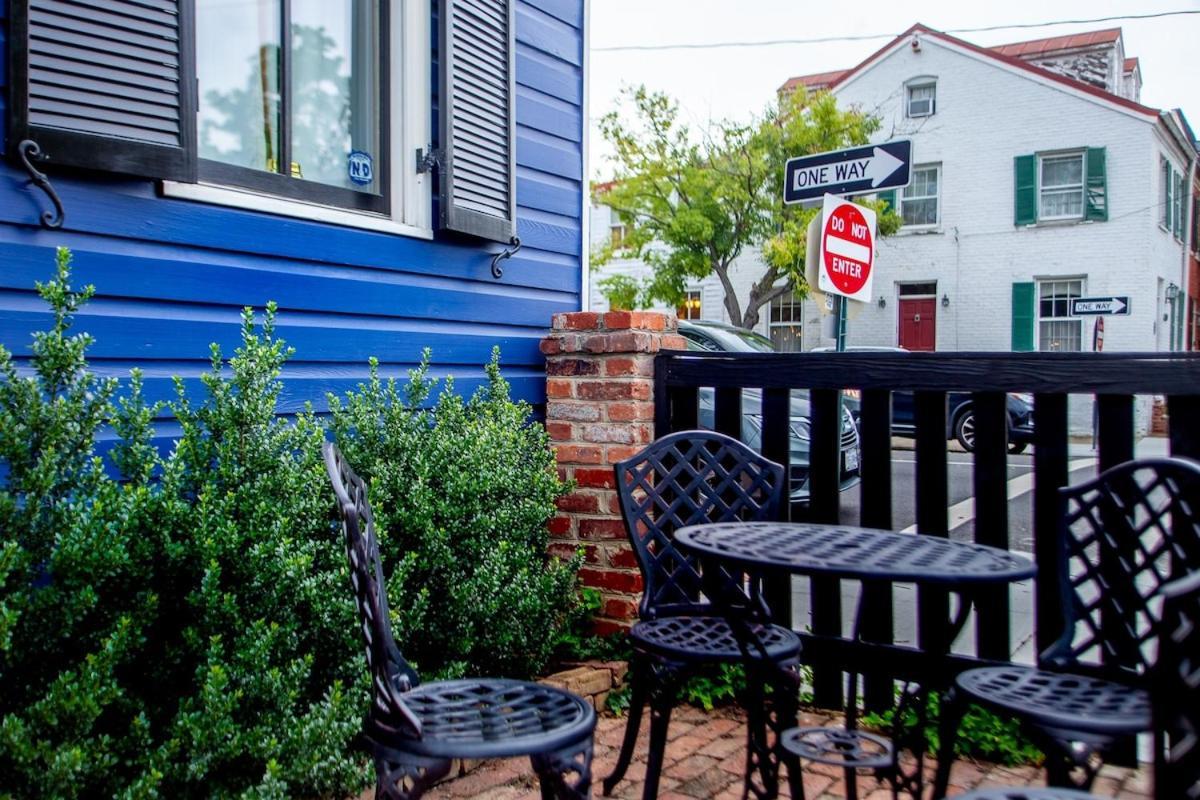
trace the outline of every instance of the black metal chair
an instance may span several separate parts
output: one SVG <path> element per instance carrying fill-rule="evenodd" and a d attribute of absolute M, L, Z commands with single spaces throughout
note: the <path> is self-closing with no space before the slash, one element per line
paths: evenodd
<path fill-rule="evenodd" d="M 1163 585 L 1200 567 L 1200 465 L 1183 459 L 1154 459 L 1117 465 L 1086 484 L 1060 490 L 1063 508 L 1059 570 L 1065 626 L 1060 639 L 1040 655 L 1039 668 L 1011 665 L 970 669 L 958 675 L 943 707 L 941 743 L 933 797 L 946 795 L 957 729 L 967 702 L 980 703 L 1021 719 L 1029 733 L 1047 753 L 1047 778 L 1052 786 L 1089 789 L 1101 756 L 1114 742 L 1151 729 L 1151 705 L 1147 687 L 1159 642 Z M 1073 781 L 1073 770 L 1082 776 Z"/>
<path fill-rule="evenodd" d="M 1156 800 L 1200 800 L 1200 571 L 1162 587 L 1160 595 L 1163 605 L 1158 658 L 1152 671 L 1151 694 L 1155 737 L 1154 790 Z M 1070 788 L 987 788 L 957 796 L 954 800 L 1101 800 L 1095 796 L 1071 789 Z"/>
<path fill-rule="evenodd" d="M 477 678 L 420 684 L 417 674 L 401 655 L 392 634 L 377 541 L 365 484 L 350 468 L 334 444 L 323 445 L 324 462 L 337 497 L 350 567 L 350 575 L 360 619 L 372 684 L 371 705 L 363 731 L 372 749 L 377 774 L 376 797 L 382 800 L 417 800 L 432 784 L 449 773 L 452 758 L 476 759 L 529 756 L 540 781 L 542 797 L 580 800 L 590 797 L 595 712 L 587 702 L 572 693 L 533 683 L 505 679 Z"/>
<path fill-rule="evenodd" d="M 699 430 L 674 433 L 657 440 L 635 456 L 614 466 L 623 517 L 644 580 L 639 621 L 629 630 L 634 652 L 631 664 L 633 693 L 623 743 L 615 769 L 604 781 L 604 792 L 609 795 L 628 769 L 647 699 L 651 709 L 649 752 L 643 798 L 656 798 L 670 717 L 679 683 L 701 664 L 742 662 L 747 655 L 764 661 L 763 670 L 796 670 L 801 643 L 794 632 L 776 625 L 751 624 L 749 632 L 763 653 L 744 653 L 737 634 L 703 594 L 700 564 L 674 546 L 673 533 L 682 526 L 712 522 L 778 520 L 785 482 L 782 466 L 767 460 L 731 437 Z M 784 719 L 783 728 L 795 723 L 795 692 L 780 692 L 788 697 L 773 697 L 774 715 L 756 700 L 749 703 L 751 729 Z M 758 581 L 747 584 L 738 577 L 725 576 L 731 592 L 749 592 L 748 601 L 762 604 Z M 799 767 L 789 762 L 789 779 L 799 785 Z M 776 757 L 773 753 L 750 753 L 750 760 Z M 751 679 L 752 689 L 762 683 Z"/>
<path fill-rule="evenodd" d="M 1154 720 L 1156 757 L 1154 779 L 1156 797 L 1160 800 L 1200 800 L 1200 570 L 1163 587 L 1164 605 L 1164 631 L 1159 638 L 1160 655 L 1154 671 L 1151 690 Z"/>

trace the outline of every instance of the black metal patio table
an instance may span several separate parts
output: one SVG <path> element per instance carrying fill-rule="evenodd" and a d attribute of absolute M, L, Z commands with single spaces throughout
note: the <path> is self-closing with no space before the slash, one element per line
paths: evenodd
<path fill-rule="evenodd" d="M 1037 571 L 1032 559 L 997 548 L 938 537 L 848 526 L 805 523 L 755 522 L 706 524 L 680 528 L 676 533 L 676 545 L 700 558 L 706 576 L 736 571 L 762 577 L 781 574 L 839 578 L 880 583 L 902 582 L 940 588 L 959 596 L 958 608 L 937 651 L 927 653 L 919 682 L 924 689 L 945 687 L 950 678 L 944 655 L 967 621 L 976 589 L 1032 578 Z M 842 764 L 849 772 L 859 768 L 894 769 L 893 781 L 906 779 L 905 790 L 920 792 L 922 779 L 920 763 L 912 776 L 900 775 L 895 751 L 885 738 L 855 731 L 856 675 L 851 673 L 847 694 L 847 728 L 793 728 L 779 733 L 776 745 L 811 760 Z M 706 581 L 706 589 L 722 596 L 709 596 L 727 617 L 750 664 L 751 654 L 762 649 L 749 622 L 765 620 L 771 613 L 765 606 L 748 604 L 746 595 L 728 591 L 729 581 Z M 765 723 L 752 720 L 747 775 L 747 792 L 761 798 L 776 796 L 779 756 L 766 745 Z M 792 676 L 776 676 L 779 691 L 796 691 Z M 859 639 L 863 610 L 861 594 L 852 637 Z"/>

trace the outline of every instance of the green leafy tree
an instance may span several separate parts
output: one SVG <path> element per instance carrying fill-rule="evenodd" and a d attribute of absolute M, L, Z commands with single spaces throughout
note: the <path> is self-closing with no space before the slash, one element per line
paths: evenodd
<path fill-rule="evenodd" d="M 758 324 L 760 310 L 778 296 L 807 292 L 804 270 L 807 225 L 818 210 L 783 205 L 784 164 L 788 158 L 865 143 L 879 127 L 878 119 L 856 108 L 839 109 L 832 95 L 795 93 L 747 124 L 721 122 L 699 139 L 680 121 L 678 105 L 665 95 L 640 87 L 627 90 L 623 99 L 632 105 L 632 120 L 613 110 L 601 120 L 601 133 L 614 150 L 615 179 L 611 188 L 596 199 L 614 209 L 628 225 L 620 250 L 608 244 L 594 256 L 598 266 L 610 261 L 618 252 L 644 260 L 652 267 L 653 276 L 633 293 L 640 303 L 657 300 L 673 305 L 682 300 L 688 281 L 716 275 L 722 286 L 726 311 L 733 325 L 750 328 Z M 744 306 L 735 293 L 730 273 L 734 263 L 749 247 L 761 249 L 762 272 L 752 285 Z M 888 211 L 879 215 L 879 231 L 886 236 L 899 228 L 899 216 Z M 861 204 L 883 211 L 880 201 L 859 200 Z M 627 285 L 620 288 L 619 300 L 629 298 Z"/>

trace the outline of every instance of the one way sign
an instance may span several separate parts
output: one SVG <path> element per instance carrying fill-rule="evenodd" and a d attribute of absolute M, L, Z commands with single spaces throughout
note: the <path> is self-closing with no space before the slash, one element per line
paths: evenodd
<path fill-rule="evenodd" d="M 1070 316 L 1115 315 L 1130 315 L 1130 309 L 1129 296 L 1110 296 L 1108 297 L 1083 297 L 1071 299 Z"/>
<path fill-rule="evenodd" d="M 910 182 L 911 164 L 911 140 L 902 140 L 794 158 L 787 161 L 785 172 L 784 203 L 794 203 L 830 194 L 838 195 L 871 193 L 883 189 L 907 186 Z"/>

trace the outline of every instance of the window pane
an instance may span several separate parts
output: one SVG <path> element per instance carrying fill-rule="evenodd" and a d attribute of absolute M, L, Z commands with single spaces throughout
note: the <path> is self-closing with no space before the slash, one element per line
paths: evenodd
<path fill-rule="evenodd" d="M 908 87 L 908 112 L 910 116 L 920 116 L 932 113 L 935 94 L 935 84 L 928 84 Z"/>
<path fill-rule="evenodd" d="M 1070 299 L 1080 297 L 1082 293 L 1082 280 L 1067 280 L 1063 281 L 1039 281 L 1039 349 L 1045 351 L 1080 351 L 1082 342 L 1082 320 L 1069 318 Z"/>
<path fill-rule="evenodd" d="M 922 200 L 904 200 L 902 212 L 903 222 L 906 225 L 932 225 L 937 223 L 937 199 L 924 199 Z"/>
<path fill-rule="evenodd" d="M 1059 190 L 1051 191 L 1044 191 L 1041 196 L 1042 200 L 1041 217 L 1082 216 L 1083 210 L 1083 197 L 1082 192 L 1079 188 L 1066 191 Z"/>
<path fill-rule="evenodd" d="M 1081 350 L 1082 336 L 1081 338 L 1082 325 L 1081 321 L 1075 320 L 1040 321 L 1039 340 L 1039 349 L 1043 351 L 1076 352 Z"/>
<path fill-rule="evenodd" d="M 777 352 L 800 352 L 802 348 L 802 327 L 798 325 L 775 325 L 770 328 L 771 340 Z"/>
<path fill-rule="evenodd" d="M 1060 186 L 1076 186 L 1082 184 L 1082 156 L 1068 156 L 1060 157 L 1046 158 L 1042 160 L 1042 178 L 1041 185 L 1045 188 Z"/>
<path fill-rule="evenodd" d="M 304 179 L 360 191 L 378 194 L 382 154 L 379 145 L 380 90 L 379 85 L 378 12 L 375 0 L 292 0 L 291 35 L 292 148 L 293 174 Z"/>
<path fill-rule="evenodd" d="M 282 15 L 279 0 L 196 0 L 196 53 L 199 93 L 198 116 L 200 157 L 259 170 L 274 170 L 279 155 L 280 127 L 279 37 Z"/>
<path fill-rule="evenodd" d="M 701 296 L 699 291 L 688 291 L 685 298 L 677 307 L 676 314 L 678 319 L 701 319 Z"/>

